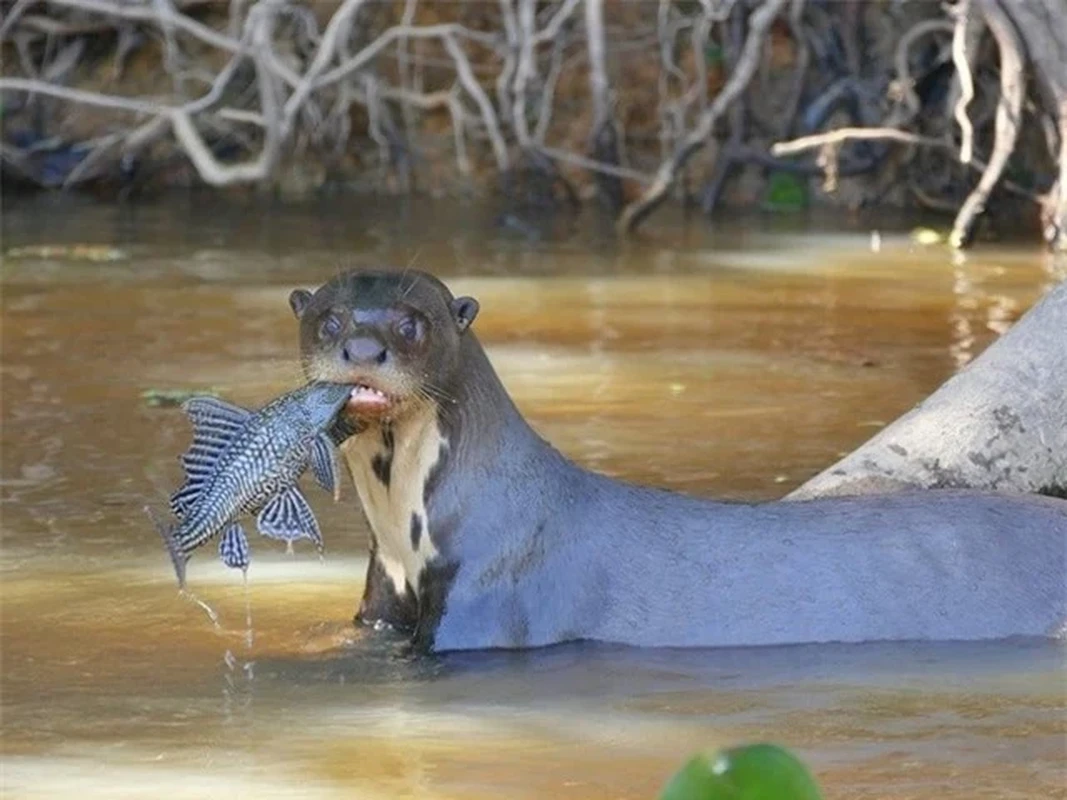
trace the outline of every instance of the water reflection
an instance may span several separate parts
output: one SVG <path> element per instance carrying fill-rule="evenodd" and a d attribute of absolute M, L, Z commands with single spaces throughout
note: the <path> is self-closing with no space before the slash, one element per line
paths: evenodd
<path fill-rule="evenodd" d="M 365 564 L 366 533 L 351 489 L 337 506 L 311 494 L 326 536 L 326 561 L 300 549 L 292 558 L 258 541 L 248 586 L 206 552 L 190 564 L 190 587 L 219 617 L 218 627 L 177 591 L 169 563 L 140 508 L 164 498 L 178 479 L 176 458 L 190 435 L 180 411 L 146 407 L 139 394 L 149 388 L 216 388 L 237 403 L 257 404 L 297 383 L 295 328 L 285 301 L 289 288 L 316 285 L 345 262 L 415 264 L 432 269 L 483 303 L 476 328 L 510 391 L 538 429 L 572 457 L 611 474 L 708 495 L 753 499 L 781 496 L 919 400 L 1026 308 L 1062 268 L 1035 249 L 978 250 L 957 264 L 942 250 L 915 248 L 885 225 L 875 253 L 865 229 L 809 232 L 800 224 L 736 219 L 717 229 L 666 219 L 653 234 L 622 245 L 583 221 L 529 239 L 498 229 L 491 209 L 385 205 L 277 210 L 206 203 L 125 210 L 46 202 L 5 207 L 3 247 L 92 242 L 125 250 L 123 262 L 86 262 L 56 257 L 3 259 L 1 647 L 4 797 L 120 797 L 165 796 L 650 798 L 690 750 L 767 737 L 800 749 L 833 797 L 1064 797 L 1065 691 L 1062 647 L 1046 643 L 650 652 L 578 645 L 536 651 L 412 659 L 396 637 L 351 627 Z"/>

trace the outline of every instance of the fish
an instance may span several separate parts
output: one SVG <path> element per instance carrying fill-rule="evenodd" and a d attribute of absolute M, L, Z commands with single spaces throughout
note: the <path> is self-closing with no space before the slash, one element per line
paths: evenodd
<path fill-rule="evenodd" d="M 308 538 L 322 554 L 323 541 L 319 525 L 297 482 L 310 465 L 317 482 L 337 500 L 340 486 L 336 448 L 360 427 L 339 414 L 355 387 L 339 383 L 313 382 L 276 398 L 256 412 L 211 396 L 196 396 L 181 404 L 193 427 L 193 441 L 181 458 L 186 482 L 170 497 L 169 507 L 176 521 L 164 520 L 150 506 L 145 509 L 165 543 L 181 588 L 185 589 L 186 565 L 194 550 L 219 535 L 219 557 L 226 566 L 246 571 L 250 563 L 250 544 L 240 521 L 244 515 L 254 516 L 261 535 L 288 543 Z"/>

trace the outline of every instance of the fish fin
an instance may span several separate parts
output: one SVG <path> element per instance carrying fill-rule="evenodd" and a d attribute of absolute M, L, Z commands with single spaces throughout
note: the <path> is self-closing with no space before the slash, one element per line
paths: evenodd
<path fill-rule="evenodd" d="M 196 397 L 187 401 L 182 406 L 193 425 L 194 431 L 193 442 L 183 461 L 195 468 L 204 463 L 204 456 L 210 460 L 217 456 L 241 430 L 252 415 L 250 411 L 211 397 Z"/>
<path fill-rule="evenodd" d="M 249 541 L 240 523 L 233 522 L 225 529 L 219 541 L 219 557 L 227 567 L 244 570 L 248 568 L 250 561 Z"/>
<path fill-rule="evenodd" d="M 185 583 L 186 565 L 190 557 L 182 550 L 174 537 L 178 526 L 165 520 L 150 506 L 145 505 L 144 509 L 162 538 L 169 554 L 177 577 L 180 589 L 185 590 Z"/>
<path fill-rule="evenodd" d="M 340 478 L 333 441 L 327 434 L 321 434 L 312 441 L 310 462 L 314 476 L 323 489 L 332 494 L 336 503 L 340 498 Z"/>
<path fill-rule="evenodd" d="M 170 506 L 173 513 L 180 518 L 184 518 L 195 503 L 203 487 L 204 481 L 199 478 L 194 480 L 189 480 L 177 491 L 170 497 Z"/>
<path fill-rule="evenodd" d="M 261 534 L 267 537 L 287 541 L 303 538 L 309 538 L 321 553 L 323 547 L 323 542 L 319 526 L 309 505 L 298 488 L 292 487 L 275 496 L 264 505 L 257 518 L 257 526 Z"/>
<path fill-rule="evenodd" d="M 187 476 L 186 484 L 172 499 L 172 508 L 183 512 L 196 498 L 199 488 L 211 473 L 220 455 L 241 430 L 251 416 L 251 412 L 212 397 L 194 397 L 182 405 L 193 424 L 193 442 L 180 459 Z"/>
<path fill-rule="evenodd" d="M 234 431 L 242 427 L 252 414 L 249 410 L 211 396 L 198 396 L 186 400 L 181 407 L 194 423 L 209 421 L 221 428 L 227 428 Z"/>

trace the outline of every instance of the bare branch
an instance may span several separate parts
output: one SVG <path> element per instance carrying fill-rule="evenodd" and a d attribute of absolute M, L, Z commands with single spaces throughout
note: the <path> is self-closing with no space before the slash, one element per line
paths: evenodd
<path fill-rule="evenodd" d="M 351 58 L 324 73 L 317 79 L 313 88 L 318 89 L 342 79 L 365 66 L 390 45 L 400 38 L 427 39 L 436 38 L 444 40 L 450 37 L 462 37 L 490 45 L 495 43 L 492 36 L 479 34 L 461 25 L 446 23 L 408 28 L 395 26 L 387 30 Z"/>
<path fill-rule="evenodd" d="M 148 6 L 115 3 L 107 0 L 45 0 L 51 5 L 93 12 L 112 17 L 137 21 L 165 23 L 182 30 L 207 44 L 232 53 L 248 56 L 254 55 L 250 52 L 247 42 L 227 36 L 176 11 L 170 6 L 152 8 Z M 299 82 L 299 78 L 290 69 L 279 63 L 272 63 L 272 67 L 289 85 L 294 86 Z"/>
<path fill-rule="evenodd" d="M 594 115 L 593 128 L 594 132 L 609 121 L 611 100 L 609 79 L 607 74 L 605 38 L 603 16 L 603 0 L 585 0 L 585 19 L 590 76 L 590 93 L 593 101 Z"/>
<path fill-rule="evenodd" d="M 0 26 L 0 41 L 5 40 L 10 31 L 20 19 L 28 6 L 32 4 L 35 0 L 18 0 L 9 11 L 5 20 Z"/>
<path fill-rule="evenodd" d="M 517 22 L 511 0 L 499 0 L 502 21 L 506 39 L 506 46 L 504 50 L 504 63 L 496 81 L 496 87 L 497 103 L 502 112 L 511 105 L 510 94 L 517 64 L 518 55 L 520 47 Z"/>
<path fill-rule="evenodd" d="M 67 188 L 74 185 L 85 178 L 103 159 L 104 155 L 123 140 L 124 134 L 119 133 L 105 136 L 94 142 L 83 143 L 93 149 L 73 168 L 63 181 L 63 187 Z"/>
<path fill-rule="evenodd" d="M 479 107 L 499 170 L 506 171 L 510 162 L 506 145 L 500 131 L 495 112 L 487 96 L 475 77 L 465 54 L 452 35 L 446 35 L 444 39 L 446 48 L 456 63 L 458 77 L 461 84 Z"/>
<path fill-rule="evenodd" d="M 603 10 L 603 0 L 585 0 L 585 20 L 590 78 L 590 92 L 592 97 L 594 113 L 589 146 L 589 152 L 597 164 L 616 167 L 619 161 L 618 138 L 612 112 L 612 95 L 607 70 Z M 624 202 L 623 188 L 618 176 L 601 169 L 594 170 L 599 196 L 615 214 Z"/>
<path fill-rule="evenodd" d="M 681 169 L 692 155 L 704 145 L 718 119 L 750 82 L 757 66 L 767 31 L 787 0 L 767 0 L 751 15 L 748 35 L 736 68 L 727 83 L 707 110 L 701 116 L 695 129 L 687 135 L 672 157 L 660 167 L 653 183 L 639 198 L 624 209 L 617 226 L 620 232 L 631 232 L 662 202 Z"/>
<path fill-rule="evenodd" d="M 31 3 L 36 0 L 20 0 L 20 4 L 13 8 L 11 13 L 0 27 L 0 40 L 7 38 L 8 31 L 13 27 L 17 27 L 20 31 L 30 31 L 49 36 L 74 36 L 101 32 L 111 30 L 113 25 L 106 22 L 70 22 L 58 20 L 38 14 L 22 14 L 19 8 Z"/>
<path fill-rule="evenodd" d="M 1018 135 L 1024 90 L 1024 67 L 1022 59 L 1022 47 L 1012 22 L 994 0 L 978 0 L 984 18 L 996 40 L 1000 51 L 1000 77 L 1001 95 L 996 114 L 994 147 L 988 163 L 978 184 L 961 207 L 950 236 L 950 243 L 957 248 L 963 247 L 970 239 L 976 219 L 982 213 L 989 195 L 999 179 L 1014 148 Z"/>
<path fill-rule="evenodd" d="M 896 73 L 896 86 L 900 91 L 903 101 L 909 112 L 909 118 L 920 112 L 920 103 L 914 89 L 914 80 L 911 75 L 908 61 L 911 48 L 917 40 L 925 36 L 938 32 L 952 34 L 956 31 L 957 27 L 947 20 L 933 19 L 918 23 L 908 30 L 901 38 L 897 46 L 894 57 L 894 61 Z"/>
<path fill-rule="evenodd" d="M 259 156 L 252 162 L 240 164 L 222 164 L 213 155 L 194 125 L 190 114 L 185 109 L 175 109 L 169 116 L 176 137 L 204 181 L 212 185 L 221 186 L 266 179 L 271 174 L 280 151 L 281 142 L 283 138 L 278 95 L 279 88 L 275 82 L 267 53 L 270 48 L 277 8 L 276 4 L 268 2 L 256 6 L 247 18 L 246 29 L 251 28 L 251 43 L 256 67 L 264 127 L 264 144 Z"/>
<path fill-rule="evenodd" d="M 168 114 L 172 109 L 159 103 L 111 95 L 106 95 L 63 86 L 36 79 L 10 78 L 0 78 L 0 90 L 23 91 L 36 94 L 40 94 L 98 107 L 148 114 Z"/>
<path fill-rule="evenodd" d="M 230 35 L 235 37 L 239 36 L 243 26 L 242 18 L 244 11 L 244 7 L 246 0 L 230 0 L 229 13 L 229 27 Z"/>
<path fill-rule="evenodd" d="M 672 53 L 673 47 L 673 35 L 670 23 L 671 8 L 670 0 L 659 0 L 657 19 L 657 36 L 660 54 L 660 69 L 658 75 L 658 115 L 660 122 L 660 138 L 661 160 L 666 159 L 673 144 L 672 135 L 669 97 L 670 93 L 670 76 L 683 77 L 674 62 Z"/>
<path fill-rule="evenodd" d="M 519 0 L 518 26 L 519 48 L 512 95 L 512 126 L 521 148 L 526 149 L 532 144 L 526 115 L 527 85 L 536 72 L 534 63 L 535 7 L 535 0 Z"/>
<path fill-rule="evenodd" d="M 534 37 L 534 43 L 538 45 L 555 40 L 559 35 L 563 26 L 571 16 L 581 0 L 564 0 L 560 7 L 543 29 L 538 32 Z"/>
<path fill-rule="evenodd" d="M 771 154 L 775 156 L 789 155 L 830 145 L 836 145 L 851 140 L 891 140 L 903 143 L 940 147 L 947 146 L 943 140 L 911 133 L 894 128 L 868 128 L 846 127 L 823 133 L 806 136 L 789 141 L 776 143 L 770 149 Z"/>
<path fill-rule="evenodd" d="M 537 149 L 549 158 L 564 162 L 569 162 L 594 172 L 598 172 L 617 177 L 634 181 L 645 184 L 651 183 L 654 179 L 652 175 L 628 168 L 593 160 L 572 152 L 547 146 L 538 145 Z"/>
<path fill-rule="evenodd" d="M 215 186 L 270 179 L 283 152 L 300 158 L 307 147 L 320 147 L 327 158 L 340 159 L 352 144 L 355 105 L 366 106 L 373 136 L 390 159 L 434 124 L 419 109 L 449 111 L 458 172 L 474 174 L 472 143 L 502 171 L 508 171 L 515 145 L 525 150 L 533 164 L 555 174 L 555 161 L 591 170 L 602 197 L 622 196 L 622 179 L 638 182 L 644 192 L 619 215 L 619 233 L 635 230 L 673 190 L 688 196 L 687 165 L 728 117 L 730 138 L 719 151 L 703 198 L 715 197 L 735 163 L 751 163 L 834 179 L 885 165 L 876 178 L 880 192 L 911 183 L 914 195 L 934 204 L 941 189 L 960 180 L 955 156 L 982 175 L 958 216 L 954 242 L 962 246 L 995 185 L 1033 197 L 1034 187 L 1019 187 L 1001 176 L 1018 135 L 1023 102 L 1045 131 L 1047 147 L 1059 170 L 1036 176 L 1046 237 L 1065 245 L 1067 234 L 1067 69 L 1062 69 L 1065 37 L 1055 17 L 1063 0 L 953 0 L 954 9 L 927 15 L 902 31 L 893 49 L 874 48 L 876 63 L 840 91 L 830 88 L 808 107 L 813 118 L 843 99 L 860 104 L 857 125 L 773 145 L 775 157 L 816 150 L 819 159 L 775 160 L 763 146 L 763 131 L 788 137 L 807 94 L 808 69 L 826 69 L 824 49 L 832 38 L 856 67 L 860 7 L 851 0 L 848 14 L 826 13 L 826 4 L 792 0 L 659 0 L 658 7 L 624 3 L 625 13 L 601 0 L 499 0 L 497 31 L 466 28 L 463 13 L 418 26 L 418 0 L 395 4 L 398 24 L 380 27 L 369 0 L 335 0 L 320 33 L 319 10 L 293 0 L 6 0 L 0 36 L 11 42 L 14 77 L 0 79 L 0 90 L 19 92 L 9 111 L 13 118 L 51 110 L 45 96 L 135 115 L 126 127 L 110 127 L 78 144 L 90 152 L 66 176 L 66 186 L 96 176 L 122 152 L 125 156 L 162 136 L 173 136 L 204 181 Z M 760 93 L 769 27 L 785 15 L 795 44 L 790 75 L 774 74 L 774 89 L 789 91 L 784 103 L 746 118 L 747 104 Z M 122 63 L 146 43 L 163 58 L 159 78 L 174 81 L 151 96 L 88 91 L 82 87 L 123 79 Z M 618 63 L 643 75 L 659 54 L 657 109 L 616 110 Z M 916 81 L 951 55 L 958 73 L 940 113 L 926 120 Z M 838 161 L 846 141 L 890 141 L 950 153 L 921 170 L 910 151 L 886 160 L 889 144 L 872 148 L 875 157 Z M 724 20 L 730 25 L 725 87 L 709 97 L 705 46 Z M 999 104 L 972 103 L 993 70 L 978 69 L 990 29 L 1001 55 Z M 587 147 L 576 153 L 543 145 L 557 128 L 570 139 L 586 113 L 592 117 Z M 639 158 L 654 149 L 657 112 L 660 150 L 656 173 L 622 167 L 628 147 Z M 587 65 L 589 106 L 557 96 Z M 241 162 L 218 161 L 211 146 L 220 134 L 239 144 Z M 887 73 L 885 59 L 892 60 L 886 111 L 872 109 L 882 99 L 856 86 L 872 87 Z M 86 49 L 97 31 L 115 31 L 110 56 Z M 27 153 L 7 146 L 2 156 L 11 169 L 35 167 Z M 988 165 L 975 157 L 988 129 L 996 135 Z M 103 73 L 84 69 L 88 56 L 105 58 Z M 958 147 L 946 131 L 956 119 L 962 132 Z M 190 8 L 209 9 L 202 23 Z M 245 77 L 246 58 L 254 65 L 254 77 Z"/>
<path fill-rule="evenodd" d="M 410 85 L 410 51 L 411 41 L 402 37 L 398 44 L 398 68 L 401 87 L 405 89 Z M 414 136 L 414 128 L 415 124 L 412 104 L 401 100 L 401 115 L 404 123 L 405 137 L 410 141 Z M 405 0 L 403 14 L 401 18 L 401 25 L 408 28 L 413 24 L 418 0 Z"/>
<path fill-rule="evenodd" d="M 699 103 L 699 111 L 703 112 L 707 106 L 707 60 L 704 49 L 708 40 L 713 22 L 713 16 L 714 10 L 709 0 L 704 0 L 702 13 L 690 32 L 690 42 L 693 53 L 693 60 L 696 70 L 696 74 L 693 86 L 693 96 Z"/>
<path fill-rule="evenodd" d="M 256 64 L 265 133 L 264 147 L 258 159 L 250 164 L 228 165 L 219 164 L 193 124 L 192 115 L 208 106 L 221 95 L 240 58 L 236 55 L 217 77 L 210 91 L 202 97 L 181 106 L 176 106 L 90 92 L 61 86 L 43 81 L 13 78 L 0 80 L 0 88 L 38 93 L 96 106 L 150 115 L 169 121 L 180 144 L 205 182 L 218 186 L 266 178 L 272 170 L 280 145 L 277 121 L 277 87 L 266 57 L 274 22 L 274 5 L 268 3 L 257 7 L 255 16 L 249 15 L 248 30 Z M 134 132 L 141 138 L 156 131 L 155 127 L 142 126 Z"/>
<path fill-rule="evenodd" d="M 185 31 L 191 35 L 212 46 L 235 53 L 245 51 L 240 42 L 173 10 L 171 7 L 158 8 L 147 5 L 139 5 L 111 2 L 107 0 L 46 0 L 50 5 L 88 11 L 112 17 L 148 22 L 163 22 Z"/>
<path fill-rule="evenodd" d="M 390 143 L 387 137 L 382 133 L 382 106 L 377 89 L 379 81 L 367 74 L 361 76 L 365 103 L 368 117 L 368 133 L 378 146 L 380 177 L 384 177 L 390 161 L 389 153 Z"/>
<path fill-rule="evenodd" d="M 312 60 L 287 101 L 284 108 L 282 128 L 283 138 L 287 138 L 296 115 L 315 86 L 315 82 L 325 70 L 334 57 L 338 46 L 338 39 L 343 36 L 348 36 L 351 31 L 351 19 L 368 0 L 344 0 L 343 4 L 332 16 L 323 34 L 318 47 Z"/>
<path fill-rule="evenodd" d="M 556 87 L 563 70 L 564 62 L 563 54 L 564 48 L 562 40 L 558 39 L 553 42 L 551 62 L 548 74 L 545 79 L 541 94 L 541 99 L 538 111 L 537 123 L 533 136 L 534 140 L 539 144 L 543 143 L 552 119 L 552 114 Z"/>
<path fill-rule="evenodd" d="M 955 117 L 961 129 L 960 161 L 965 164 L 969 163 L 973 156 L 973 128 L 967 115 L 967 107 L 974 96 L 974 86 L 968 53 L 973 53 L 984 29 L 981 15 L 972 14 L 972 0 L 960 0 L 954 10 L 957 17 L 953 35 L 952 48 L 953 59 L 961 89 L 960 96 L 955 107 Z"/>

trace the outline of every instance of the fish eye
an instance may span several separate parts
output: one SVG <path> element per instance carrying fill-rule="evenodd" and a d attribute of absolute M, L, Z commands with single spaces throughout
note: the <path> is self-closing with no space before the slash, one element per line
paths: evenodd
<path fill-rule="evenodd" d="M 331 338 L 337 336 L 341 331 L 343 324 L 340 318 L 335 314 L 331 313 L 322 320 L 319 327 L 319 338 Z"/>
<path fill-rule="evenodd" d="M 421 327 L 417 319 L 408 315 L 402 319 L 397 323 L 396 328 L 397 333 L 408 342 L 413 342 L 420 338 L 421 332 Z"/>

